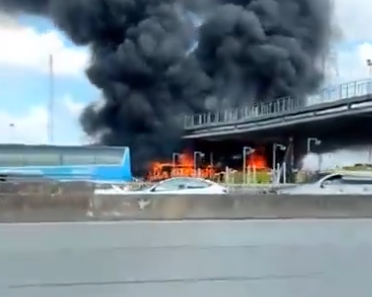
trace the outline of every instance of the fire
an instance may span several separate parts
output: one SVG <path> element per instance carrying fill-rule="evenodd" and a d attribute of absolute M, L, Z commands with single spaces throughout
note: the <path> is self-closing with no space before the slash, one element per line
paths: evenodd
<path fill-rule="evenodd" d="M 166 179 L 172 177 L 191 177 L 195 176 L 209 179 L 218 174 L 224 169 L 220 168 L 217 173 L 217 171 L 215 167 L 210 164 L 206 166 L 205 165 L 200 168 L 195 168 L 196 165 L 201 165 L 196 163 L 192 154 L 186 152 L 181 154 L 177 154 L 178 160 L 173 162 L 154 162 L 150 164 L 150 169 L 148 174 L 147 179 L 151 181 L 156 181 Z M 263 149 L 258 149 L 246 155 L 246 164 L 247 168 L 258 170 L 268 170 L 268 166 Z"/>
<path fill-rule="evenodd" d="M 204 178 L 208 178 L 212 177 L 215 173 L 213 169 L 210 165 L 204 168 L 195 168 L 195 162 L 192 154 L 186 153 L 178 154 L 178 158 L 177 162 L 172 163 L 166 162 L 167 163 L 157 162 L 153 162 L 150 167 L 150 171 L 148 175 L 148 180 L 152 181 L 164 179 L 172 177 L 191 177 L 195 176 Z"/>
<path fill-rule="evenodd" d="M 247 158 L 247 167 L 254 168 L 258 170 L 264 170 L 268 169 L 268 163 L 266 159 L 264 154 L 264 150 L 260 148 L 254 151 L 250 154 L 246 156 Z"/>

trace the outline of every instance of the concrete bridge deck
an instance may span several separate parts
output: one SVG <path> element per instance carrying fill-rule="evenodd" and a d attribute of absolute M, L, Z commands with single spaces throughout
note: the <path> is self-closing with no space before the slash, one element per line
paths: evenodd
<path fill-rule="evenodd" d="M 299 104 L 304 101 L 293 98 L 285 98 L 274 101 L 270 103 L 213 113 L 188 116 L 185 119 L 185 134 L 184 138 L 197 138 L 220 137 L 236 134 L 260 132 L 266 130 L 277 130 L 288 128 L 292 128 L 298 125 L 315 125 L 325 121 L 343 118 L 354 118 L 361 115 L 368 115 L 372 114 L 372 80 L 369 79 L 360 81 L 352 82 L 330 87 L 323 90 L 318 94 L 308 97 L 305 105 Z"/>

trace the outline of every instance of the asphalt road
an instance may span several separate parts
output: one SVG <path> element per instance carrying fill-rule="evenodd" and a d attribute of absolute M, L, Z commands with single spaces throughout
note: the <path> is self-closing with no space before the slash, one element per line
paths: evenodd
<path fill-rule="evenodd" d="M 133 297 L 245 297 L 249 296 L 260 297 L 371 297 L 372 286 L 372 220 L 317 220 L 209 221 L 159 222 L 66 223 L 22 224 L 0 224 L 0 296 L 9 297 L 120 297 L 124 296 Z"/>

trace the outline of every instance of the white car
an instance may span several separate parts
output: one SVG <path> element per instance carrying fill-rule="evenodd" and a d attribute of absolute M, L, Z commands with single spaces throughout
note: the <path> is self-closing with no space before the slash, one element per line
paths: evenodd
<path fill-rule="evenodd" d="M 277 194 L 290 195 L 359 195 L 372 195 L 372 172 L 353 172 L 349 171 L 351 172 L 335 173 L 326 175 L 313 182 L 303 184 L 290 188 L 279 190 L 278 189 Z"/>
<path fill-rule="evenodd" d="M 116 184 L 104 183 L 102 184 L 96 184 L 95 187 L 94 194 L 97 195 L 119 195 L 124 194 L 130 190 L 130 186 L 128 185 L 122 184 L 124 185 Z"/>
<path fill-rule="evenodd" d="M 214 182 L 207 180 L 199 178 L 185 177 L 175 177 L 162 181 L 150 186 L 137 190 L 130 190 L 128 186 L 123 186 L 111 184 L 110 185 L 106 184 L 106 185 L 96 189 L 94 193 L 97 195 L 112 195 L 135 194 L 175 194 L 184 195 L 189 194 L 193 195 L 210 194 L 227 194 L 228 190 L 227 188 Z"/>
<path fill-rule="evenodd" d="M 108 184 L 100 185 L 94 192 L 94 199 L 91 200 L 90 209 L 87 214 L 89 216 L 94 216 L 94 209 L 100 209 L 103 203 L 99 196 L 102 195 L 114 195 L 123 197 L 122 206 L 129 207 L 134 204 L 138 205 L 139 209 L 143 210 L 149 206 L 152 202 L 151 195 L 223 195 L 228 193 L 228 188 L 211 181 L 199 178 L 183 177 L 175 177 L 157 183 L 139 190 L 129 190 L 124 184 L 123 186 L 112 184 Z M 142 195 L 148 196 L 145 199 Z M 126 200 L 125 195 L 128 195 Z"/>

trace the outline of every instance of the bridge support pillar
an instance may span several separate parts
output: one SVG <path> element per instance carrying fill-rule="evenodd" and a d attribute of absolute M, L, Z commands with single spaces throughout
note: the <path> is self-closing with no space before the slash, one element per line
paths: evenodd
<path fill-rule="evenodd" d="M 307 147 L 307 139 L 300 137 L 289 137 L 287 141 L 287 149 L 284 157 L 284 161 L 286 164 L 286 178 L 287 182 L 291 183 L 295 183 L 296 179 L 296 174 L 300 168 L 301 170 L 303 157 L 306 155 Z"/>
<path fill-rule="evenodd" d="M 286 142 L 286 151 L 284 156 L 284 160 L 283 160 L 286 165 L 285 168 L 285 172 L 282 172 L 285 174 L 286 178 L 286 182 L 292 183 L 294 182 L 293 178 L 294 174 L 293 175 L 294 169 L 294 145 L 294 141 L 293 137 L 290 137 Z"/>

